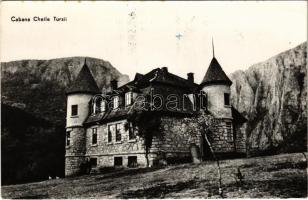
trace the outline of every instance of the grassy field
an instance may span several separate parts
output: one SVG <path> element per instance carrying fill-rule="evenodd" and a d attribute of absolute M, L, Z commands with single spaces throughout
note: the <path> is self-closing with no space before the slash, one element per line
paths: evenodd
<path fill-rule="evenodd" d="M 6 186 L 2 186 L 2 197 L 5 198 L 221 198 L 218 194 L 218 179 L 217 166 L 215 162 L 205 162 L 200 164 L 185 164 L 170 166 L 163 168 L 135 169 L 129 169 L 110 173 L 94 175 L 88 175 L 71 178 L 57 179 L 34 183 Z M 307 162 L 303 153 L 297 153 L 244 159 L 222 160 L 221 164 L 223 193 L 223 197 L 230 198 L 274 198 L 307 197 Z M 236 175 L 238 167 L 244 177 L 242 185 L 239 184 Z"/>

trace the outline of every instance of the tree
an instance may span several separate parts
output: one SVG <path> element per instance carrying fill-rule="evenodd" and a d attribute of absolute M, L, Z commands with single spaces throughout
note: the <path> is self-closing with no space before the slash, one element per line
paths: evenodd
<path fill-rule="evenodd" d="M 127 123 L 125 125 L 125 129 L 130 131 L 134 133 L 143 139 L 145 151 L 145 155 L 147 164 L 146 166 L 149 167 L 149 154 L 152 143 L 154 137 L 159 136 L 160 131 L 161 133 L 160 127 L 161 121 L 158 113 L 154 111 L 147 110 L 139 111 L 134 110 L 134 111 L 130 113 L 127 119 Z"/>
<path fill-rule="evenodd" d="M 215 131 L 217 125 L 217 121 L 214 117 L 209 111 L 201 109 L 199 112 L 192 117 L 190 118 L 186 118 L 186 123 L 192 123 L 196 124 L 196 129 L 198 129 L 194 131 L 199 131 L 204 138 L 206 143 L 208 144 L 209 148 L 214 160 L 216 161 L 218 169 L 219 185 L 219 195 L 222 196 L 222 182 L 220 165 L 219 160 L 216 155 L 213 149 L 212 145 L 210 141 L 210 137 L 212 137 L 208 134 Z"/>

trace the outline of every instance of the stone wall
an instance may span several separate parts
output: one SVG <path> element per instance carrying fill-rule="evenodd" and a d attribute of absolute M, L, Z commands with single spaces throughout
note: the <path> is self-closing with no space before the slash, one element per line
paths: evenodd
<path fill-rule="evenodd" d="M 82 162 L 84 162 L 85 157 L 83 156 L 66 156 L 65 159 L 65 176 L 70 176 L 78 174 L 80 171 L 80 166 Z"/>
<path fill-rule="evenodd" d="M 192 128 L 196 125 L 193 123 L 188 124 L 185 120 L 184 118 L 176 117 L 162 117 L 162 124 L 161 124 L 163 132 L 162 135 L 162 143 L 159 148 L 168 155 L 172 155 L 172 153 L 183 153 L 185 154 L 190 153 L 190 146 L 193 144 L 200 145 L 199 136 L 200 138 L 200 132 L 196 131 Z"/>
<path fill-rule="evenodd" d="M 137 161 L 140 166 L 145 166 L 146 164 L 144 145 L 144 140 L 136 135 L 136 139 L 129 140 L 129 131 L 125 131 L 124 124 L 128 121 L 124 120 L 121 120 L 101 125 L 92 126 L 86 129 L 86 152 L 85 156 L 92 158 L 97 158 L 97 166 L 114 166 L 114 157 L 122 157 L 123 161 L 123 166 L 127 166 L 127 160 L 128 156 L 137 156 Z M 115 124 L 121 124 L 120 127 L 121 137 L 121 141 L 115 141 L 116 136 L 114 131 L 112 134 L 112 141 L 108 143 L 108 126 Z M 92 131 L 93 127 L 97 129 L 97 144 L 93 145 L 92 142 Z M 156 147 L 158 143 L 159 143 L 157 139 L 153 139 L 153 147 L 150 152 L 154 152 L 158 149 Z M 152 153 L 149 156 L 151 164 L 155 156 L 156 155 Z"/>
<path fill-rule="evenodd" d="M 235 152 L 235 145 L 233 131 L 233 124 L 231 119 L 215 119 L 215 126 L 214 130 L 209 132 L 209 139 L 212 144 L 212 145 L 214 152 L 219 153 L 228 153 Z"/>
<path fill-rule="evenodd" d="M 185 118 L 169 117 L 162 117 L 163 139 L 163 144 L 158 148 L 167 154 L 177 153 L 190 154 L 190 148 L 192 144 L 197 145 L 201 150 L 201 132 L 198 128 L 197 123 L 190 120 L 185 120 Z M 234 132 L 233 122 L 232 119 L 215 119 L 212 130 L 208 134 L 208 138 L 212 145 L 214 152 L 219 153 L 246 153 L 246 144 L 245 146 L 246 139 L 243 130 Z M 239 128 L 243 129 L 243 127 L 236 127 Z M 173 154 L 177 156 L 179 155 Z"/>
<path fill-rule="evenodd" d="M 79 168 L 80 164 L 84 161 L 84 157 L 86 150 L 85 146 L 86 148 L 85 129 L 82 127 L 78 128 L 69 128 L 66 130 L 70 132 L 70 145 L 66 146 L 65 163 L 65 175 L 68 176 L 76 174 L 79 170 Z"/>
<path fill-rule="evenodd" d="M 77 171 L 79 164 L 83 161 L 82 156 L 90 158 L 97 158 L 97 167 L 107 167 L 114 166 L 114 157 L 122 157 L 122 164 L 125 168 L 128 163 L 128 156 L 137 156 L 137 161 L 139 166 L 145 166 L 146 164 L 145 152 L 143 139 L 137 136 L 135 140 L 129 140 L 129 132 L 124 129 L 125 120 L 120 120 L 115 122 L 88 127 L 84 133 L 81 128 L 71 129 L 72 137 L 72 147 L 67 147 L 66 160 L 66 174 L 69 175 Z M 152 144 L 149 155 L 150 165 L 153 165 L 158 159 L 163 158 L 172 162 L 178 162 L 176 161 L 191 157 L 190 147 L 195 144 L 200 150 L 202 141 L 201 132 L 198 128 L 197 124 L 188 118 L 172 116 L 165 116 L 161 118 L 161 134 L 154 138 Z M 208 133 L 209 139 L 216 153 L 235 153 L 235 145 L 236 143 L 238 152 L 245 152 L 245 139 L 244 135 L 233 135 L 232 119 L 215 119 L 215 125 L 211 133 Z M 112 141 L 108 143 L 108 126 L 113 124 L 120 124 L 121 141 L 116 141 L 115 131 L 112 135 Z M 92 128 L 96 128 L 97 132 L 97 144 L 92 144 Z M 82 135 L 86 138 L 82 141 Z"/>

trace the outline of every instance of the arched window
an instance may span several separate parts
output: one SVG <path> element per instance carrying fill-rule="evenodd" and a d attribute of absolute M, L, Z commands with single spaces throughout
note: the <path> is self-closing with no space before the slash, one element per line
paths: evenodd
<path fill-rule="evenodd" d="M 97 114 L 103 111 L 105 111 L 105 102 L 100 98 L 96 98 L 98 99 L 94 99 L 93 103 L 92 112 L 93 114 Z"/>
<path fill-rule="evenodd" d="M 113 108 L 115 109 L 119 107 L 119 97 L 117 96 L 116 95 L 113 99 Z"/>
<path fill-rule="evenodd" d="M 99 99 L 95 102 L 96 106 L 95 109 L 96 107 L 95 113 L 100 113 L 101 111 L 101 102 L 103 102 Z"/>
<path fill-rule="evenodd" d="M 106 110 L 106 104 L 105 100 L 102 100 L 101 103 L 101 112 L 105 112 Z"/>

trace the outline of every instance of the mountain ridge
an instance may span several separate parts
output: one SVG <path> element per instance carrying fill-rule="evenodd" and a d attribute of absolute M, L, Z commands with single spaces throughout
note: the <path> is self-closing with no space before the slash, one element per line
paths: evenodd
<path fill-rule="evenodd" d="M 1 79 L 2 91 L 1 98 L 2 102 L 8 105 L 21 108 L 40 117 L 53 121 L 55 120 L 59 123 L 64 123 L 66 107 L 65 108 L 66 100 L 65 93 L 70 84 L 75 80 L 84 63 L 85 59 L 92 74 L 100 89 L 110 87 L 110 80 L 115 79 L 119 80 L 119 85 L 122 85 L 129 81 L 129 77 L 120 73 L 120 72 L 107 61 L 95 58 L 87 57 L 75 57 L 69 57 L 56 59 L 42 60 L 33 59 L 8 62 L 1 63 Z M 54 99 L 52 107 L 54 110 L 48 109 L 49 101 L 51 104 L 51 99 L 48 97 L 53 97 Z M 50 111 L 46 114 L 45 109 L 46 108 Z"/>

